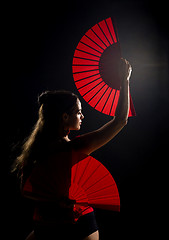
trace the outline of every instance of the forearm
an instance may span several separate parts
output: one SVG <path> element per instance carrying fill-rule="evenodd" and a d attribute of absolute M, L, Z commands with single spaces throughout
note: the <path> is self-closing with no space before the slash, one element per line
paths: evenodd
<path fill-rule="evenodd" d="M 125 121 L 123 122 L 127 121 L 128 117 L 130 101 L 129 98 L 129 82 L 126 78 L 125 80 L 123 80 L 120 90 L 120 94 L 118 104 L 116 109 L 115 116 L 120 121 Z"/>
<path fill-rule="evenodd" d="M 129 97 L 129 78 L 125 77 L 126 78 L 122 79 L 122 82 L 120 90 L 120 94 L 118 103 L 115 114 L 115 117 L 110 121 L 104 125 L 96 131 L 98 136 L 97 138 L 99 143 L 97 144 L 101 146 L 105 144 L 115 137 L 127 123 L 128 116 L 129 110 L 129 102 L 130 104 Z"/>

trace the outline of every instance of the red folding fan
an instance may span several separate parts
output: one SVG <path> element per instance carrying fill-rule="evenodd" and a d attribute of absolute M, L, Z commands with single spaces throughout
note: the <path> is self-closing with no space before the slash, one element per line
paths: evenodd
<path fill-rule="evenodd" d="M 76 48 L 73 59 L 73 64 L 72 68 L 75 84 L 79 92 L 84 99 L 86 101 L 94 108 L 99 111 L 110 116 L 114 116 L 118 101 L 120 92 L 120 79 L 118 73 L 118 65 L 121 55 L 120 46 L 115 25 L 111 18 L 102 21 L 95 25 L 85 33 L 85 34 L 81 39 Z M 135 111 L 132 100 L 130 95 L 130 105 L 129 116 L 135 116 Z"/>
<path fill-rule="evenodd" d="M 73 165 L 71 171 L 71 186 L 69 190 L 69 198 L 76 201 L 76 203 L 81 204 L 87 204 L 93 207 L 117 211 L 120 211 L 120 200 L 117 186 L 112 176 L 108 170 L 97 160 L 90 156 L 85 156 L 81 154 Z"/>
<path fill-rule="evenodd" d="M 120 199 L 117 186 L 112 176 L 102 163 L 101 163 L 92 157 L 81 153 L 73 152 L 71 156 L 66 153 L 62 153 L 59 158 L 55 158 L 55 162 L 60 161 L 63 167 L 57 169 L 55 165 L 50 168 L 50 175 L 45 173 L 48 173 L 48 167 L 43 166 L 34 169 L 31 175 L 27 180 L 24 186 L 23 191 L 23 195 L 28 198 L 36 200 L 45 201 L 53 201 L 58 193 L 58 189 L 61 189 L 63 195 L 67 194 L 70 200 L 75 200 L 76 204 L 84 206 L 89 206 L 116 211 L 120 211 Z M 71 176 L 68 185 L 65 185 L 69 179 L 69 175 Z"/>

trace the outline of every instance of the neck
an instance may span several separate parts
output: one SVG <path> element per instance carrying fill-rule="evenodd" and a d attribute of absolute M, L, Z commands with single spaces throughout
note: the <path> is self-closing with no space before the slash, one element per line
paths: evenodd
<path fill-rule="evenodd" d="M 70 141 L 69 136 L 69 132 L 71 131 L 67 130 L 64 129 L 60 128 L 59 128 L 58 137 L 61 139 L 63 139 L 67 141 Z"/>
<path fill-rule="evenodd" d="M 58 140 L 64 139 L 62 140 L 70 141 L 69 136 L 69 131 L 70 133 L 69 129 L 65 129 L 62 125 L 60 126 L 58 127 L 60 128 L 52 128 L 48 126 L 45 126 L 45 131 L 46 135 L 50 137 L 50 138 L 54 140 L 55 139 L 60 139 Z"/>

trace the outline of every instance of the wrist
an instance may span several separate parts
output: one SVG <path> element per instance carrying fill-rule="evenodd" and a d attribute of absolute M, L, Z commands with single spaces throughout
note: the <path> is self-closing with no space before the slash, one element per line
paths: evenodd
<path fill-rule="evenodd" d="M 123 80 L 121 80 L 121 87 L 126 86 L 130 85 L 129 84 L 129 78 L 123 78 Z"/>

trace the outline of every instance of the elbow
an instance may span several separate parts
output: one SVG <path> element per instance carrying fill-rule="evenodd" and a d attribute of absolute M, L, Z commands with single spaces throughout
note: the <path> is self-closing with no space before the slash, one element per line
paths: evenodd
<path fill-rule="evenodd" d="M 128 119 L 125 119 L 123 122 L 124 127 L 126 124 L 127 126 L 128 120 Z"/>
<path fill-rule="evenodd" d="M 115 116 L 115 120 L 119 123 L 117 124 L 120 125 L 121 127 L 125 127 L 123 126 L 127 125 L 128 121 L 128 118 L 116 117 Z"/>
<path fill-rule="evenodd" d="M 127 125 L 128 121 L 128 119 L 124 119 L 123 121 L 123 119 L 120 121 L 120 125 L 123 127 Z"/>

